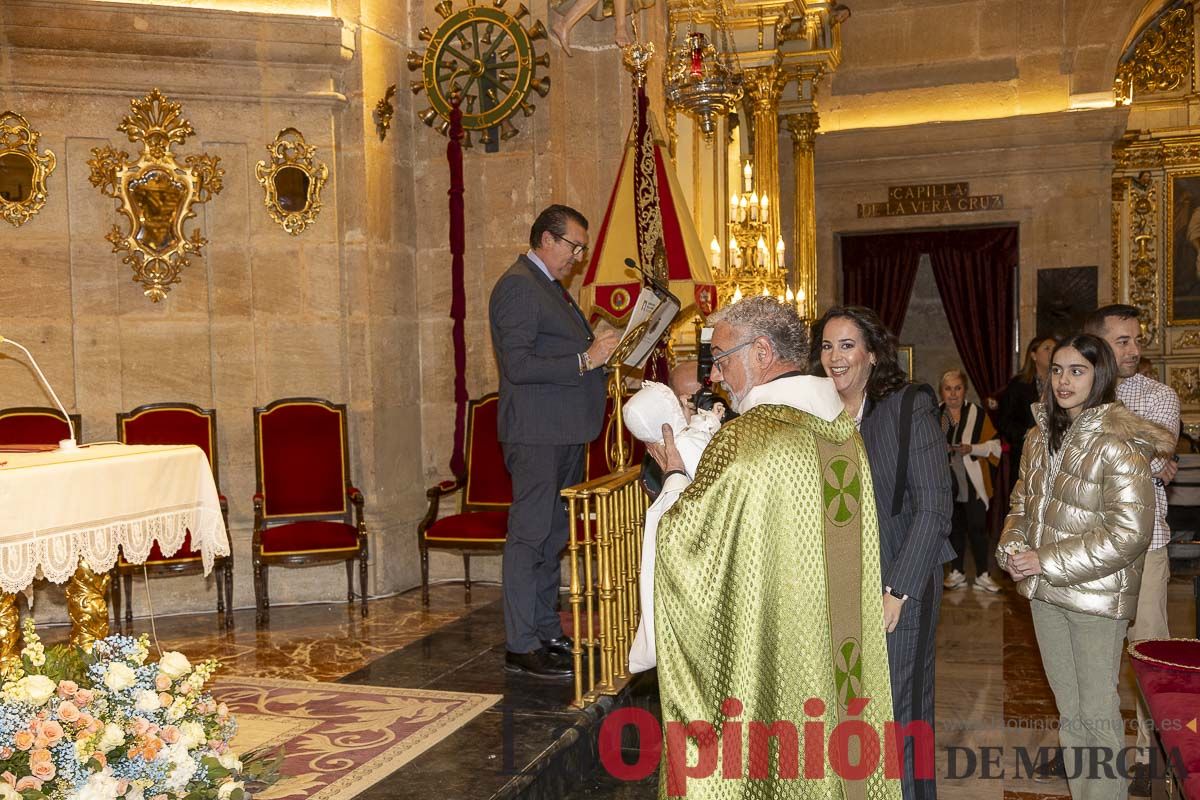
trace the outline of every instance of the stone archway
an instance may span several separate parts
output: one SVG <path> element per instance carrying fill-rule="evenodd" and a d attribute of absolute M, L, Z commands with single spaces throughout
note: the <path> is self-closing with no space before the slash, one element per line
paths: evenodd
<path fill-rule="evenodd" d="M 1144 0 L 1138 3 L 1127 0 L 1064 0 L 1062 6 L 1064 18 L 1066 69 L 1070 76 L 1070 94 L 1074 96 L 1111 91 L 1120 57 L 1139 30 L 1173 0 Z"/>

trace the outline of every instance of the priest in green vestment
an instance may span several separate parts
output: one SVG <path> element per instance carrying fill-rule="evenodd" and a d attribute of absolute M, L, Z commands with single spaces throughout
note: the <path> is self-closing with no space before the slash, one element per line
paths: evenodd
<path fill-rule="evenodd" d="M 863 800 L 900 800 L 898 770 L 885 768 L 894 729 L 883 616 L 878 527 L 866 455 L 852 419 L 847 416 L 831 380 L 804 375 L 807 329 L 792 307 L 766 297 L 752 297 L 713 315 L 713 380 L 722 382 L 740 416 L 717 432 L 689 477 L 665 427 L 663 444 L 650 447 L 667 474 L 663 492 L 683 490 L 659 523 L 654 584 L 654 618 L 665 741 L 659 795 L 707 800 L 795 798 Z"/>

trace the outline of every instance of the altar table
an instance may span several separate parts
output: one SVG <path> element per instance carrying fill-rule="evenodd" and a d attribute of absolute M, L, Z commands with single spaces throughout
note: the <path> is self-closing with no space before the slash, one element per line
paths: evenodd
<path fill-rule="evenodd" d="M 218 495 L 207 458 L 200 448 L 190 445 L 138 445 L 102 444 L 67 451 L 29 452 L 0 452 L 0 588 L 5 596 L 0 612 L 0 658 L 11 654 L 17 632 L 12 596 L 40 576 L 56 583 L 68 582 L 68 607 L 74 627 L 72 641 L 81 645 L 107 634 L 107 610 L 103 593 L 120 549 L 131 563 L 143 563 L 156 541 L 165 556 L 177 552 L 189 530 L 192 544 L 201 553 L 205 575 L 211 571 L 215 557 L 230 554 Z"/>

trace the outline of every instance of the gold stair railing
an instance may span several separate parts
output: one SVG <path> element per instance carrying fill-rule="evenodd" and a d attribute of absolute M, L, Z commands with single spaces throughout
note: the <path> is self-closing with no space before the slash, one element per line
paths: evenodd
<path fill-rule="evenodd" d="M 570 603 L 574 627 L 574 706 L 581 707 L 595 701 L 600 695 L 616 695 L 629 681 L 629 653 L 639 620 L 639 582 L 644 520 L 648 499 L 639 481 L 639 465 L 620 469 L 603 477 L 567 488 L 561 493 L 568 503 L 570 526 L 568 551 L 570 574 Z"/>

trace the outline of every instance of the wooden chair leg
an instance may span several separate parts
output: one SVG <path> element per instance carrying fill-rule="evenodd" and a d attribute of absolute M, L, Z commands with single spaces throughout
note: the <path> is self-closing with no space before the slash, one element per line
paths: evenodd
<path fill-rule="evenodd" d="M 120 584 L 120 578 L 118 570 L 114 569 L 111 574 L 110 580 L 111 602 L 113 617 L 114 628 L 119 630 L 121 617 L 121 604 L 122 602 Z"/>
<path fill-rule="evenodd" d="M 226 628 L 233 628 L 233 613 L 234 609 L 233 600 L 233 570 L 232 557 L 225 558 L 223 570 L 226 613 L 225 620 L 225 624 Z"/>
<path fill-rule="evenodd" d="M 256 559 L 253 565 L 253 579 L 255 595 L 256 619 L 256 625 L 261 625 L 265 621 L 267 605 L 266 604 L 266 585 L 265 580 L 266 566 Z"/>
<path fill-rule="evenodd" d="M 221 565 L 222 569 L 218 569 L 213 575 L 216 592 L 217 612 L 219 616 L 224 616 L 225 607 L 223 589 L 223 567 L 224 561 L 222 560 Z"/>
<path fill-rule="evenodd" d="M 470 558 L 470 556 L 466 553 L 463 554 L 464 570 L 465 600 L 469 605 L 471 598 Z"/>
<path fill-rule="evenodd" d="M 125 597 L 125 619 L 126 625 L 131 627 L 133 619 L 132 606 L 132 583 L 133 577 L 131 573 L 126 573 L 123 577 L 123 581 Z"/>
<path fill-rule="evenodd" d="M 348 603 L 352 603 L 355 597 L 353 585 L 354 571 L 354 559 L 347 559 L 345 562 L 347 581 Z"/>
<path fill-rule="evenodd" d="M 429 605 L 429 571 L 428 550 L 422 541 L 419 546 L 422 586 L 422 598 L 423 606 L 427 608 Z"/>
<path fill-rule="evenodd" d="M 365 553 L 359 556 L 359 581 L 361 596 L 361 617 L 368 617 L 368 592 L 367 588 L 368 574 L 368 565 Z"/>

